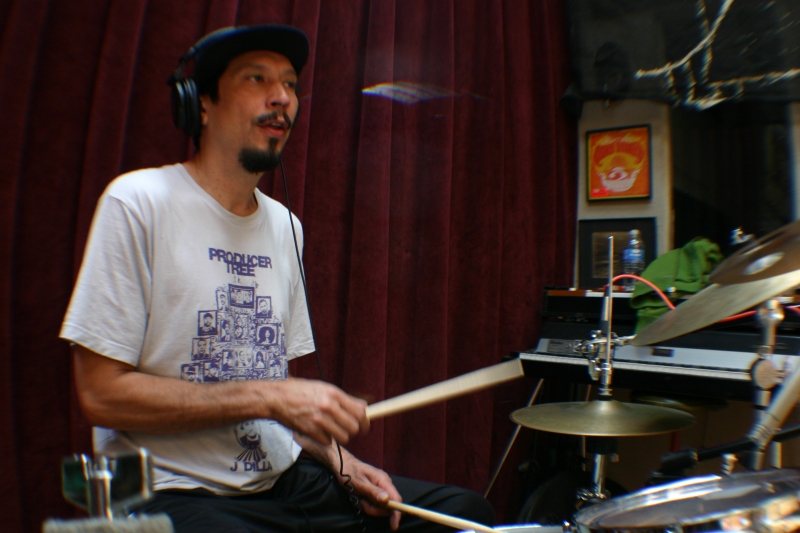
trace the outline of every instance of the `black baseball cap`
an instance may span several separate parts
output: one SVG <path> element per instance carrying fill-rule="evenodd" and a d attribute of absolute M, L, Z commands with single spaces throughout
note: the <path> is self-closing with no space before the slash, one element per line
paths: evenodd
<path fill-rule="evenodd" d="M 210 85 L 216 83 L 232 59 L 244 53 L 255 50 L 270 50 L 284 55 L 290 61 L 298 76 L 307 61 L 309 53 L 309 44 L 307 36 L 299 28 L 283 25 L 254 25 L 222 28 L 209 34 L 199 41 L 187 54 L 194 55 L 194 78 L 200 94 L 207 93 Z"/>

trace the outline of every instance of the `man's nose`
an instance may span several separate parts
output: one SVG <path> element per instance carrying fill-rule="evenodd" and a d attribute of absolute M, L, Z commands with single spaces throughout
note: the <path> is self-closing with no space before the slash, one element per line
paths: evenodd
<path fill-rule="evenodd" d="M 271 107 L 279 107 L 278 106 L 286 108 L 291 104 L 291 100 L 289 92 L 282 82 L 278 82 L 273 85 L 268 98 L 268 106 Z"/>

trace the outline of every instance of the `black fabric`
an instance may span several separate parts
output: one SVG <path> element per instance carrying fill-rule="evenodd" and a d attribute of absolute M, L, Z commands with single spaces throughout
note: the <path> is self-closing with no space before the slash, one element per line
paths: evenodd
<path fill-rule="evenodd" d="M 788 101 L 800 98 L 800 76 L 791 69 L 800 68 L 800 49 L 795 44 L 800 25 L 800 11 L 792 8 L 796 0 L 709 0 L 702 2 L 679 0 L 569 0 L 568 9 L 572 59 L 578 91 L 586 98 L 648 98 L 703 109 L 727 100 L 751 99 L 755 100 Z"/>
<path fill-rule="evenodd" d="M 150 514 L 167 513 L 172 520 L 176 533 L 213 533 L 224 531 L 229 533 L 350 532 L 382 533 L 390 531 L 388 518 L 366 516 L 353 506 L 345 489 L 340 486 L 333 475 L 320 464 L 308 459 L 300 459 L 294 466 L 282 475 L 272 489 L 251 495 L 231 497 L 218 496 L 204 490 L 158 492 L 154 499 L 143 506 L 139 512 Z M 494 524 L 494 513 L 490 504 L 476 493 L 460 488 L 393 476 L 392 481 L 406 503 L 434 511 L 489 525 Z M 453 529 L 404 514 L 398 530 L 404 533 L 445 533 Z"/>

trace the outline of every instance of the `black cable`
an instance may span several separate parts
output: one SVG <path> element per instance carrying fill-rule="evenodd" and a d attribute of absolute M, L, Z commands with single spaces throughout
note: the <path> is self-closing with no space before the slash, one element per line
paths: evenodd
<path fill-rule="evenodd" d="M 316 339 L 311 313 L 311 309 L 305 275 L 301 257 L 291 210 L 288 186 L 284 165 L 281 159 L 280 165 L 285 195 L 287 210 L 289 217 L 298 266 L 301 278 L 313 344 L 315 348 L 315 353 L 321 381 L 326 381 Z M 348 493 L 348 498 L 350 502 L 356 510 L 356 516 L 364 533 L 366 530 L 366 526 L 360 504 L 360 499 L 355 493 L 355 488 L 352 482 L 352 477 L 344 473 L 343 455 L 339 443 L 335 440 L 340 462 L 339 476 L 343 479 L 343 487 Z"/>
<path fill-rule="evenodd" d="M 315 353 L 321 381 L 326 381 L 324 374 L 321 358 L 317 348 L 317 344 L 311 311 L 304 269 L 299 250 L 296 233 L 291 210 L 288 186 L 286 175 L 282 160 L 280 162 L 281 171 L 285 194 L 286 202 L 292 233 L 295 251 L 303 288 L 312 339 L 315 349 Z"/>

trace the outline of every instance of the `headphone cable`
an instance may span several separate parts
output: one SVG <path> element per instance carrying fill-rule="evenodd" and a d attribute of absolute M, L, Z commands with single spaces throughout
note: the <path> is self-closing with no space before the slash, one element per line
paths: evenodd
<path fill-rule="evenodd" d="M 305 274 L 298 243 L 290 203 L 288 184 L 282 159 L 280 165 L 287 209 L 291 227 L 295 251 L 300 274 L 306 303 L 310 330 L 315 349 L 315 353 L 321 381 L 325 381 L 324 373 L 320 354 L 317 345 L 311 310 Z M 343 480 L 343 485 L 348 494 L 348 499 L 355 509 L 362 531 L 366 531 L 366 525 L 364 521 L 359 498 L 355 493 L 355 488 L 352 482 L 352 477 L 344 473 L 343 455 L 339 441 L 335 441 L 339 458 L 339 474 Z"/>

